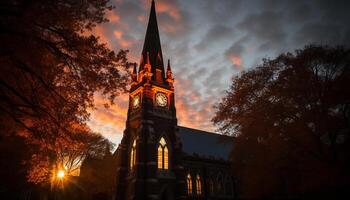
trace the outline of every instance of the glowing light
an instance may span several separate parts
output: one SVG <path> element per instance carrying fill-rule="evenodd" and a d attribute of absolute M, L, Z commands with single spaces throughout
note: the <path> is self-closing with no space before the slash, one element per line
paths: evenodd
<path fill-rule="evenodd" d="M 162 169 L 163 167 L 163 162 L 162 158 L 164 158 L 162 156 L 163 150 L 161 146 L 159 146 L 158 149 L 158 169 Z"/>
<path fill-rule="evenodd" d="M 134 140 L 133 143 L 130 154 L 130 169 L 132 170 L 136 163 L 136 140 Z"/>
<path fill-rule="evenodd" d="M 192 193 L 192 179 L 190 174 L 188 174 L 187 177 L 187 191 L 190 196 Z"/>
<path fill-rule="evenodd" d="M 160 140 L 158 148 L 158 169 L 167 170 L 169 169 L 169 154 L 167 144 L 164 138 L 162 137 Z"/>
<path fill-rule="evenodd" d="M 200 176 L 198 174 L 196 177 L 196 193 L 199 195 L 203 194 L 202 193 L 202 189 Z"/>
<path fill-rule="evenodd" d="M 57 174 L 57 177 L 61 179 L 64 178 L 65 174 L 64 170 L 59 170 Z"/>

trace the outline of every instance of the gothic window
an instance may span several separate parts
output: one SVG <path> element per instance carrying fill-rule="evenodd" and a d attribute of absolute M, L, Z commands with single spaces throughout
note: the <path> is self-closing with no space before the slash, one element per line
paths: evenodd
<path fill-rule="evenodd" d="M 187 182 L 186 180 L 187 184 L 187 191 L 188 195 L 191 195 L 193 191 L 192 190 L 192 179 L 190 174 L 188 172 L 187 178 Z"/>
<path fill-rule="evenodd" d="M 201 179 L 199 175 L 197 173 L 196 180 L 196 194 L 201 195 L 202 195 L 202 188 Z"/>
<path fill-rule="evenodd" d="M 158 157 L 157 155 L 158 161 L 158 169 L 166 170 L 169 169 L 169 152 L 167 144 L 164 138 L 162 137 L 159 142 L 158 147 Z"/>
<path fill-rule="evenodd" d="M 209 188 L 209 190 L 210 194 L 214 194 L 214 183 L 212 178 L 209 178 L 208 182 Z"/>
<path fill-rule="evenodd" d="M 134 167 L 136 163 L 136 140 L 134 140 L 131 148 L 130 155 L 130 169 L 132 170 Z"/>
<path fill-rule="evenodd" d="M 223 194 L 224 189 L 223 182 L 223 178 L 221 174 L 219 174 L 217 178 L 217 184 L 216 182 L 217 186 L 217 193 L 219 194 Z"/>

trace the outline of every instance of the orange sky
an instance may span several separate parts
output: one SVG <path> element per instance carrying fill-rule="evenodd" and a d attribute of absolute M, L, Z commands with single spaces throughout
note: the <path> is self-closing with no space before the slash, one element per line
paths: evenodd
<path fill-rule="evenodd" d="M 336 4 L 330 6 L 326 3 L 315 4 L 315 1 L 271 1 L 249 0 L 193 0 L 189 1 L 171 0 L 156 0 L 157 15 L 164 60 L 170 59 L 175 80 L 175 88 L 177 115 L 179 125 L 210 131 L 215 131 L 210 119 L 214 116 L 214 106 L 223 96 L 230 85 L 232 76 L 261 63 L 262 58 L 268 57 L 272 58 L 283 52 L 294 50 L 308 44 L 322 41 L 322 44 L 350 44 L 350 32 L 347 20 L 349 13 L 344 6 Z M 93 30 L 93 34 L 99 36 L 101 41 L 113 50 L 126 49 L 130 50 L 128 57 L 131 62 L 139 62 L 145 35 L 151 0 L 110 0 L 116 8 L 106 13 L 109 22 L 98 26 Z M 125 125 L 128 101 L 127 94 L 118 97 L 114 105 L 107 109 L 103 105 L 106 100 L 97 94 L 95 94 L 96 109 L 91 111 L 91 118 L 88 124 L 92 129 L 101 133 L 115 143 L 119 144 Z"/>
<path fill-rule="evenodd" d="M 177 116 L 179 125 L 210 131 L 215 130 L 210 121 L 213 114 L 213 107 L 214 99 L 206 97 L 203 102 L 200 92 L 193 87 L 191 80 L 181 76 L 181 74 L 177 74 L 176 66 L 173 66 L 174 70 Z M 146 0 L 140 0 L 144 12 L 135 17 L 135 22 L 139 23 L 143 28 L 142 34 L 139 34 L 140 38 L 131 37 L 129 32 L 130 26 L 116 10 L 106 13 L 110 21 L 108 24 L 113 26 L 100 25 L 93 30 L 93 34 L 98 36 L 101 42 L 105 43 L 108 47 L 117 51 L 118 47 L 124 49 L 131 49 L 128 57 L 130 61 L 135 62 L 139 61 L 140 54 L 143 43 L 143 39 L 146 29 L 148 18 L 149 2 Z M 96 93 L 95 98 L 96 109 L 90 111 L 91 115 L 88 125 L 95 131 L 99 132 L 116 144 L 120 142 L 125 125 L 128 106 L 128 93 L 118 97 L 115 104 L 106 109 L 104 105 L 108 101 Z M 164 14 L 175 23 L 164 23 L 160 20 L 160 34 L 176 34 L 182 32 L 184 26 L 182 20 L 183 20 L 177 4 L 171 1 L 159 1 L 157 4 L 157 12 L 158 16 Z M 163 50 L 163 55 L 168 55 L 167 50 Z M 200 103 L 202 106 L 196 106 L 196 103 Z M 170 57 L 175 59 L 175 54 Z"/>

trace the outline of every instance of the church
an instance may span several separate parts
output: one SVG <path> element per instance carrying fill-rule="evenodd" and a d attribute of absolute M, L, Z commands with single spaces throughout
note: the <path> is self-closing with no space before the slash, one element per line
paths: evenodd
<path fill-rule="evenodd" d="M 172 72 L 172 67 L 169 60 L 164 64 L 156 15 L 155 2 L 152 1 L 151 9 L 139 67 L 135 65 L 132 74 L 132 81 L 129 96 L 129 105 L 125 129 L 122 140 L 114 154 L 117 163 L 116 188 L 116 200 L 164 199 L 234 199 L 235 195 L 234 187 L 235 183 L 231 174 L 232 170 L 229 155 L 233 144 L 227 141 L 227 136 L 207 132 L 179 126 L 177 122 L 175 100 L 174 76 Z"/>

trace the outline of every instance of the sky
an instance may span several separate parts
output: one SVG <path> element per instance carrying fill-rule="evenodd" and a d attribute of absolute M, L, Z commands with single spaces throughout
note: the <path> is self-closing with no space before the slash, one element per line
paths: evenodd
<path fill-rule="evenodd" d="M 216 0 L 156 0 L 156 10 L 164 60 L 170 59 L 175 81 L 175 90 L 178 125 L 209 131 L 216 131 L 211 121 L 215 111 L 215 106 L 225 94 L 225 90 L 229 88 L 232 78 L 244 71 L 255 67 L 265 58 L 273 58 L 282 53 L 302 48 L 309 44 L 338 45 L 350 45 L 350 1 L 343 0 Z M 111 0 L 110 4 L 116 7 L 105 15 L 110 21 L 96 27 L 93 32 L 100 40 L 113 50 L 126 49 L 130 51 L 128 57 L 129 61 L 139 63 L 148 21 L 151 0 Z M 127 114 L 128 98 L 127 94 L 119 96 L 114 105 L 107 109 L 102 105 L 108 101 L 96 93 L 95 98 L 96 109 L 91 110 L 91 118 L 88 124 L 93 130 L 99 132 L 116 144 L 121 140 Z"/>

